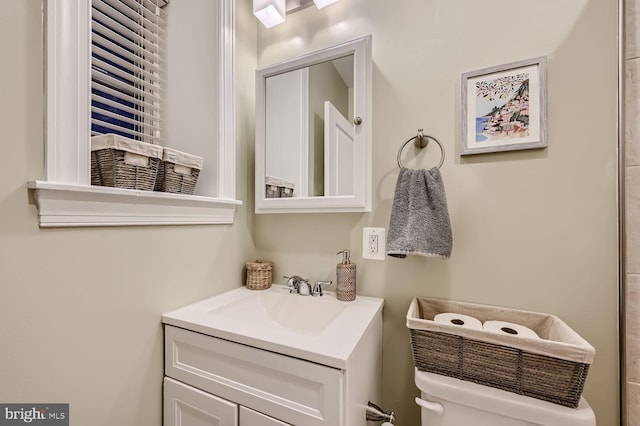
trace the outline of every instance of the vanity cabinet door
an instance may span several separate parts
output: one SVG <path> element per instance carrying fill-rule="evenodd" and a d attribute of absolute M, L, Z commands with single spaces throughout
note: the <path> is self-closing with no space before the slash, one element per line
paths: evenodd
<path fill-rule="evenodd" d="M 238 405 L 199 390 L 167 377 L 164 378 L 164 413 L 163 426 L 238 426 Z"/>
<path fill-rule="evenodd" d="M 273 418 L 260 413 L 243 406 L 241 406 L 239 412 L 240 410 L 240 426 L 291 426 L 290 424 L 282 422 Z"/>
<path fill-rule="evenodd" d="M 166 325 L 165 330 L 165 375 L 241 405 L 297 426 L 344 426 L 341 416 L 344 410 L 344 370 L 337 369 L 299 359 Z"/>

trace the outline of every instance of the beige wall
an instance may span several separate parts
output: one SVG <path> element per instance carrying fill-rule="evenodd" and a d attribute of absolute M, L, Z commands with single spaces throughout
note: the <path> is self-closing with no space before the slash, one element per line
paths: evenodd
<path fill-rule="evenodd" d="M 286 23 L 268 30 L 258 26 L 258 62 L 260 67 L 295 55 L 371 33 L 373 37 L 373 174 L 374 202 L 371 214 L 283 215 L 259 215 L 256 219 L 256 242 L 260 256 L 276 262 L 275 277 L 298 272 L 312 279 L 335 279 L 336 251 L 349 247 L 358 266 L 358 293 L 384 297 L 384 407 L 398 413 L 398 424 L 417 425 L 419 411 L 411 401 L 418 391 L 413 384 L 412 363 L 404 314 L 412 297 L 420 295 L 486 303 L 557 314 L 596 347 L 597 355 L 586 382 L 585 395 L 597 414 L 599 426 L 618 424 L 617 257 L 617 3 L 594 0 L 559 2 L 552 0 L 522 3 L 504 0 L 474 1 L 404 0 L 400 2 L 380 0 L 343 0 L 319 12 L 313 6 L 288 17 Z M 460 158 L 458 151 L 460 73 L 543 55 L 548 57 L 549 147 L 544 150 L 504 153 Z M 363 226 L 387 226 L 398 169 L 395 162 L 398 147 L 420 128 L 440 139 L 446 147 L 447 157 L 442 168 L 454 234 L 453 256 L 447 261 L 414 257 L 404 260 L 387 258 L 385 262 L 362 259 L 361 243 Z M 434 145 L 407 163 L 412 167 L 429 167 L 438 163 L 439 151 Z"/>
<path fill-rule="evenodd" d="M 163 312 L 240 285 L 244 261 L 254 258 L 252 204 L 239 207 L 234 226 L 185 226 L 42 230 L 38 228 L 37 209 L 30 201 L 26 185 L 28 181 L 43 178 L 43 42 L 41 1 L 0 0 L 0 50 L 3 55 L 0 84 L 0 127 L 2 131 L 2 164 L 0 174 L 0 402 L 69 402 L 72 425 L 157 426 L 161 424 L 161 387 L 163 372 L 162 339 L 160 317 Z M 254 198 L 248 187 L 254 173 L 247 165 L 252 164 L 253 106 L 256 26 L 246 2 L 238 2 L 238 99 L 237 194 L 243 200 Z"/>

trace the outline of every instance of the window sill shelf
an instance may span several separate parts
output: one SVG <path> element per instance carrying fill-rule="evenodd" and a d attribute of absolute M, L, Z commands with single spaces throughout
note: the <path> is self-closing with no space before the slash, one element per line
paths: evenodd
<path fill-rule="evenodd" d="M 127 226 L 156 225 L 215 224 L 233 224 L 236 208 L 243 203 L 238 200 L 214 198 L 209 197 L 102 187 L 61 184 L 44 181 L 31 181 L 27 187 L 33 191 L 39 211 L 39 227 Z"/>

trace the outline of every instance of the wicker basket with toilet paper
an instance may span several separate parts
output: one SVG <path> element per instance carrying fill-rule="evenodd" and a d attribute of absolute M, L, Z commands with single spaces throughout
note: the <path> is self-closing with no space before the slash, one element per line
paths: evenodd
<path fill-rule="evenodd" d="M 410 330 L 414 364 L 420 370 L 435 373 L 481 384 L 573 408 L 578 406 L 588 371 L 595 355 L 595 349 L 565 323 L 554 315 L 450 300 L 421 297 L 415 297 L 410 304 L 407 316 L 407 326 Z"/>

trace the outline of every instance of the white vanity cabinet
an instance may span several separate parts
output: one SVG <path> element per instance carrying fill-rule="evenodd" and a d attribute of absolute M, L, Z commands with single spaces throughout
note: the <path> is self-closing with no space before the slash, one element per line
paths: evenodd
<path fill-rule="evenodd" d="M 187 426 L 238 426 L 238 408 L 237 404 L 222 399 L 165 376 L 164 383 L 164 425 Z"/>
<path fill-rule="evenodd" d="M 294 425 L 339 425 L 343 375 L 343 371 L 294 358 L 179 328 L 165 325 L 165 375 L 214 396 L 277 418 Z M 167 424 L 165 419 L 165 426 L 178 426 L 171 423 Z"/>
<path fill-rule="evenodd" d="M 164 405 L 164 426 L 284 426 L 366 426 L 366 407 L 368 401 L 380 404 L 382 316 L 382 303 L 381 299 L 361 298 L 359 305 L 354 302 L 340 302 L 329 296 L 321 300 L 309 297 L 303 303 L 332 303 L 343 310 L 321 329 L 278 329 L 265 318 L 240 326 L 238 320 L 220 307 L 230 303 L 239 309 L 247 302 L 245 297 L 268 299 L 269 310 L 273 305 L 273 296 L 242 288 L 228 292 L 236 294 L 218 296 L 164 315 L 165 354 Z M 286 294 L 283 302 L 296 304 L 304 297 Z M 261 305 L 251 306 L 246 315 L 257 315 Z M 278 311 L 293 309 L 281 304 Z"/>
<path fill-rule="evenodd" d="M 207 393 L 165 376 L 164 383 L 165 401 L 164 425 L 187 426 L 236 426 L 240 425 L 261 426 L 290 426 L 290 425 L 263 414 Z"/>
<path fill-rule="evenodd" d="M 242 425 L 259 426 L 289 426 L 289 424 L 285 423 L 264 415 L 253 410 L 241 406 L 239 409 L 240 413 L 240 421 Z"/>

